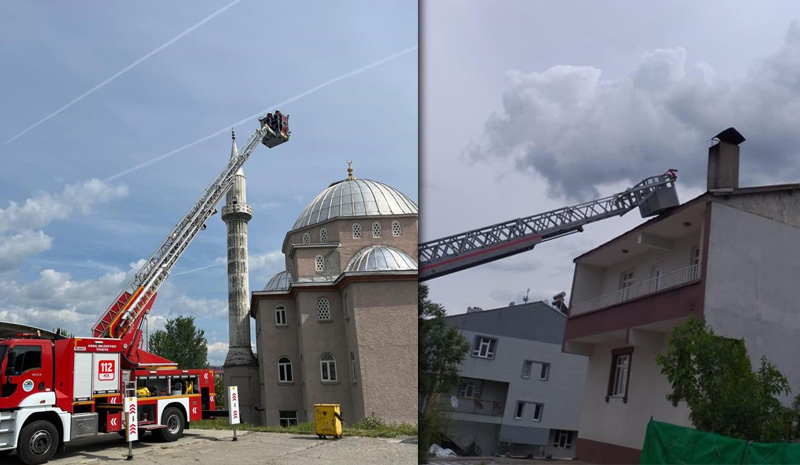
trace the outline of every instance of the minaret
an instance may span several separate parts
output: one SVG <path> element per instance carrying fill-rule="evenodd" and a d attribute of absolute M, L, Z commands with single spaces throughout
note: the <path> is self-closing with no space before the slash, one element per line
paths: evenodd
<path fill-rule="evenodd" d="M 252 421 L 253 408 L 258 398 L 257 362 L 252 351 L 251 342 L 249 308 L 249 287 L 247 241 L 247 225 L 252 216 L 252 209 L 246 202 L 246 179 L 241 167 L 234 177 L 234 181 L 227 194 L 221 217 L 227 226 L 228 288 L 229 334 L 229 349 L 224 365 L 225 386 L 237 385 L 240 397 L 242 421 Z M 235 134 L 232 130 L 232 140 L 231 159 L 239 156 L 235 140 Z M 251 389 L 252 378 L 255 380 L 255 392 Z"/>

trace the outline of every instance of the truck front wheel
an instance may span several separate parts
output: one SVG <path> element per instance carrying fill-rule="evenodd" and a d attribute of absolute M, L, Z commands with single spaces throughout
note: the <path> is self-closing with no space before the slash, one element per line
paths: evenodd
<path fill-rule="evenodd" d="M 57 428 L 51 423 L 45 420 L 38 420 L 24 426 L 20 434 L 18 441 L 17 453 L 22 462 L 28 465 L 36 465 L 45 463 L 53 457 L 58 447 L 60 438 Z"/>
<path fill-rule="evenodd" d="M 169 407 L 163 411 L 161 423 L 166 428 L 158 429 L 153 431 L 160 440 L 167 442 L 172 442 L 177 440 L 182 436 L 183 432 L 185 419 L 181 410 L 175 407 Z"/>

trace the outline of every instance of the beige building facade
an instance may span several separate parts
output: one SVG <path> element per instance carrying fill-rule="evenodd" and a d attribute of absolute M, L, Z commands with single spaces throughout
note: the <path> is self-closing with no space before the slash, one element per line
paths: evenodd
<path fill-rule="evenodd" d="M 264 289 L 251 294 L 251 316 L 255 318 L 260 388 L 260 422 L 267 425 L 290 424 L 313 420 L 314 404 L 340 403 L 344 421 L 351 424 L 373 414 L 386 422 L 417 424 L 417 263 L 415 259 L 418 240 L 418 212 L 416 204 L 399 191 L 377 181 L 355 179 L 350 168 L 348 178 L 330 185 L 307 206 L 285 238 L 283 245 L 286 269 L 273 277 Z"/>

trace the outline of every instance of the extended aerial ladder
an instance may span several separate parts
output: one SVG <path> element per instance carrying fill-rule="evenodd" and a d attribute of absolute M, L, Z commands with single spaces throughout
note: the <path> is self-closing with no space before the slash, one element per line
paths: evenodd
<path fill-rule="evenodd" d="M 661 175 L 647 178 L 625 191 L 600 199 L 531 216 L 501 223 L 423 243 L 418 245 L 419 263 L 418 281 L 425 281 L 530 250 L 540 243 L 582 231 L 584 225 L 615 216 L 621 216 L 638 206 L 643 217 L 652 216 L 679 204 L 674 184 L 677 177 L 677 171 L 672 169 Z"/>
<path fill-rule="evenodd" d="M 216 206 L 232 185 L 236 173 L 248 159 L 259 142 L 271 148 L 289 140 L 288 115 L 282 115 L 277 110 L 275 116 L 270 114 L 260 120 L 261 126 L 248 140 L 238 157 L 233 157 L 218 176 L 205 190 L 203 194 L 163 241 L 152 255 L 136 273 L 112 304 L 93 326 L 92 331 L 94 337 L 103 338 L 109 337 L 121 339 L 127 351 L 125 358 L 130 365 L 140 365 L 155 366 L 172 364 L 163 359 L 139 349 L 142 337 L 141 326 L 155 299 L 157 290 L 166 279 L 176 262 L 200 230 L 204 230 L 207 219 L 216 212 Z"/>

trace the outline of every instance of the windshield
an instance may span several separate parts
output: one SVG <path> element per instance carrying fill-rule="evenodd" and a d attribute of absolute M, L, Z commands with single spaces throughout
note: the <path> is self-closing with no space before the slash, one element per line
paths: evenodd
<path fill-rule="evenodd" d="M 2 364 L 6 354 L 8 346 L 6 345 L 0 345 L 0 364 Z"/>

